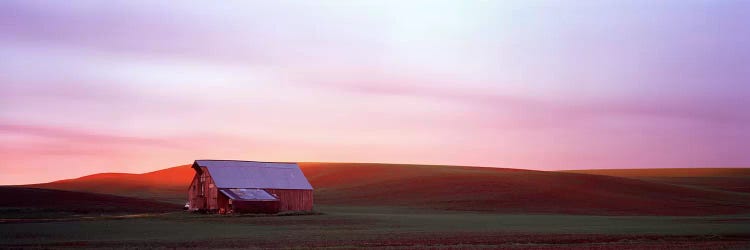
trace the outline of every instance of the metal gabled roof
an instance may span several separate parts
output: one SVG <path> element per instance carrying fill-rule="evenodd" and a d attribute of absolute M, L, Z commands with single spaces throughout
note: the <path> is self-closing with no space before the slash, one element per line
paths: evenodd
<path fill-rule="evenodd" d="M 196 160 L 194 165 L 207 168 L 217 188 L 258 188 L 281 189 L 293 189 L 312 190 L 312 187 L 296 163 L 263 162 L 245 161 L 221 160 Z"/>
<path fill-rule="evenodd" d="M 229 198 L 233 200 L 241 200 L 250 201 L 254 200 L 265 201 L 276 201 L 279 199 L 262 189 L 220 189 L 219 191 L 224 194 Z"/>

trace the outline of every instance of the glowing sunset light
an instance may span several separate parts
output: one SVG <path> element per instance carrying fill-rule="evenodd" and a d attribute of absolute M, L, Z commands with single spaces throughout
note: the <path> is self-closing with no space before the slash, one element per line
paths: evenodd
<path fill-rule="evenodd" d="M 144 172 L 190 163 L 196 159 L 242 159 L 279 161 L 419 163 L 487 166 L 547 170 L 611 168 L 746 167 L 750 165 L 750 24 L 750 1 L 624 1 L 613 4 L 602 1 L 563 2 L 549 1 L 353 1 L 239 1 L 219 4 L 214 2 L 86 1 L 44 2 L 43 1 L 0 1 L 0 172 L 0 184 L 36 183 L 103 172 Z"/>

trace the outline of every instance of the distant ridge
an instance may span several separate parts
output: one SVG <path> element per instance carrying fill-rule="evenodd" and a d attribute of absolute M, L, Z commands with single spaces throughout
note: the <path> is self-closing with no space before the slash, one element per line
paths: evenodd
<path fill-rule="evenodd" d="M 59 212 L 84 213 L 130 213 L 134 212 L 141 213 L 174 211 L 181 208 L 172 204 L 137 198 L 91 193 L 44 189 L 7 186 L 0 186 L 0 196 L 4 197 L 0 202 L 0 207 L 4 208 L 19 209 L 30 209 L 34 211 Z"/>
<path fill-rule="evenodd" d="M 56 189 L 72 191 L 91 192 L 132 197 L 145 198 L 165 202 L 184 204 L 187 199 L 187 195 L 186 191 L 194 174 L 194 170 L 188 164 L 179 166 L 141 174 L 121 173 L 105 173 L 89 175 L 78 178 L 61 180 L 48 183 L 27 185 L 24 186 L 30 187 Z"/>
<path fill-rule="evenodd" d="M 315 189 L 316 204 L 325 205 L 360 206 L 396 206 L 444 210 L 457 210 L 504 213 L 549 213 L 615 215 L 698 215 L 750 213 L 750 195 L 723 191 L 706 186 L 679 185 L 648 179 L 615 177 L 572 172 L 556 172 L 482 167 L 394 164 L 357 163 L 299 163 L 301 169 Z M 194 174 L 189 164 L 143 174 L 101 174 L 43 184 L 31 185 L 35 187 L 105 193 L 181 203 L 186 201 L 186 190 Z M 750 186 L 746 180 L 744 186 Z"/>
<path fill-rule="evenodd" d="M 741 176 L 750 177 L 750 168 L 661 168 L 657 169 L 599 169 L 577 170 L 564 170 L 559 172 L 580 173 L 612 176 L 625 177 L 736 177 Z"/>
<path fill-rule="evenodd" d="M 697 188 L 746 193 L 750 193 L 750 168 L 667 168 L 663 169 L 606 169 L 578 170 L 560 171 L 564 172 L 590 174 L 631 178 L 649 181 Z"/>

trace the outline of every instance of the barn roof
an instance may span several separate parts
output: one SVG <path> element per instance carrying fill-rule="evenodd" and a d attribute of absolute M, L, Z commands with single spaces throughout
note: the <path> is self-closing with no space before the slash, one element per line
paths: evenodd
<path fill-rule="evenodd" d="M 277 198 L 262 189 L 220 189 L 219 191 L 224 194 L 228 197 L 233 200 L 257 200 L 274 201 L 278 200 Z"/>
<path fill-rule="evenodd" d="M 295 189 L 312 190 L 312 187 L 296 163 L 265 162 L 245 161 L 223 160 L 196 160 L 193 166 L 198 166 L 207 168 L 217 188 L 259 188 L 282 189 Z"/>

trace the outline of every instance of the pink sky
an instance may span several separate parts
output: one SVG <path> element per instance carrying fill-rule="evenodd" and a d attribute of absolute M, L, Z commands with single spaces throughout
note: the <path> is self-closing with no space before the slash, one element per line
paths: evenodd
<path fill-rule="evenodd" d="M 547 170 L 605 168 L 719 167 L 750 167 L 750 33 L 747 1 L 579 1 L 574 4 L 551 1 L 279 1 L 196 2 L 108 1 L 1 1 L 0 6 L 0 174 L 0 184 L 36 183 L 102 172 L 147 172 L 207 158 L 276 161 L 378 162 L 473 165 Z"/>

